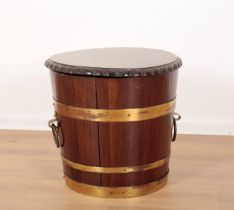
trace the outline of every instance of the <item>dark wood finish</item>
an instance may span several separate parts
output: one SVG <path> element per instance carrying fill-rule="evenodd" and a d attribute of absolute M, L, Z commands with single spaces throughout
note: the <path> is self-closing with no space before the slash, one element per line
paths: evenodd
<path fill-rule="evenodd" d="M 70 52 L 67 52 L 55 55 L 46 61 L 45 65 L 52 70 L 57 72 L 75 75 L 85 75 L 99 77 L 132 77 L 149 76 L 156 75 L 167 72 L 173 71 L 179 68 L 183 64 L 180 58 L 174 54 L 163 50 L 144 48 L 129 48 L 123 47 L 121 48 L 105 48 L 82 50 Z"/>
<path fill-rule="evenodd" d="M 72 119 L 67 117 L 58 115 L 58 119 L 60 119 L 63 133 L 64 141 L 64 145 L 61 149 L 61 153 L 70 160 L 84 164 L 91 165 L 99 165 L 99 151 L 98 128 L 98 124 L 93 122 Z M 51 71 L 52 86 L 54 98 L 59 101 L 68 104 L 81 107 L 97 108 L 96 99 L 96 95 L 95 78 L 81 77 L 74 77 L 56 73 Z M 100 175 L 96 174 L 77 172 L 80 182 L 90 182 L 91 179 L 93 184 L 100 185 Z M 66 175 L 66 168 L 63 169 Z"/>
<path fill-rule="evenodd" d="M 149 120 L 134 122 L 115 122 L 113 123 L 95 122 L 73 119 L 58 115 L 62 128 L 64 136 L 64 145 L 61 149 L 62 154 L 71 161 L 89 165 L 108 167 L 117 166 L 128 166 L 146 164 L 162 159 L 170 153 L 170 149 L 172 125 L 172 113 L 165 116 Z M 175 98 L 176 94 L 177 70 L 170 72 L 166 72 L 159 75 L 148 77 L 116 78 L 106 78 L 77 76 L 59 73 L 51 71 L 54 97 L 57 101 L 74 106 L 89 108 L 117 109 L 124 108 L 138 108 L 147 107 L 167 102 Z M 125 174 L 103 174 L 84 172 L 73 169 L 64 165 L 64 173 L 69 177 L 80 182 L 96 185 L 107 186 L 123 186 L 143 184 L 156 180 L 160 178 L 168 172 L 168 164 L 152 170 Z"/>

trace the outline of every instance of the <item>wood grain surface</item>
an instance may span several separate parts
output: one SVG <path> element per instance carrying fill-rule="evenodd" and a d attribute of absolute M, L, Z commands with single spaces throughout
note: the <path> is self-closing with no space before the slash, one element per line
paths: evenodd
<path fill-rule="evenodd" d="M 120 199 L 110 199 L 96 198 L 83 195 L 74 192 L 67 187 L 64 182 L 60 154 L 59 150 L 55 147 L 52 137 L 51 132 L 39 131 L 14 131 L 0 130 L 0 209 L 5 210 L 71 210 L 75 209 L 84 210 L 105 210 L 131 210 L 135 209 L 150 210 L 234 210 L 234 137 L 222 136 L 209 136 L 179 135 L 177 141 L 172 144 L 172 155 L 170 163 L 170 171 L 168 184 L 162 189 L 152 194 L 136 198 Z"/>
<path fill-rule="evenodd" d="M 74 162 L 90 166 L 115 167 L 142 165 L 151 163 L 162 159 L 169 155 L 172 136 L 172 113 L 157 118 L 135 122 L 94 122 L 70 118 L 62 115 L 58 112 L 58 119 L 60 120 L 64 138 L 64 144 L 61 150 L 64 157 Z M 165 103 L 175 99 L 176 95 L 177 78 L 178 70 L 150 77 L 122 78 L 101 78 L 78 76 L 63 74 L 51 71 L 53 94 L 56 101 L 66 104 L 83 108 L 112 109 L 140 108 L 153 106 Z M 168 164 L 150 170 L 139 172 L 124 174 L 103 174 L 80 171 L 64 164 L 64 171 L 65 175 L 76 181 L 88 184 L 113 187 L 139 185 L 148 183 L 159 179 L 168 173 Z"/>

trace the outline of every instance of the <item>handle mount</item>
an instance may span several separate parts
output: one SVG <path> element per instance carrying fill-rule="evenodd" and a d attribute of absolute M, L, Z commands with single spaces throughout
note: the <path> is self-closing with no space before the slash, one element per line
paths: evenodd
<path fill-rule="evenodd" d="M 52 132 L 55 144 L 56 144 L 57 148 L 62 147 L 64 143 L 63 138 L 62 132 L 61 125 L 60 121 L 56 118 L 54 118 L 48 121 L 48 125 L 52 130 Z"/>
<path fill-rule="evenodd" d="M 177 132 L 177 126 L 176 121 L 179 121 L 181 118 L 180 114 L 176 113 L 174 113 L 173 118 L 173 128 L 172 141 L 175 141 L 176 140 Z"/>

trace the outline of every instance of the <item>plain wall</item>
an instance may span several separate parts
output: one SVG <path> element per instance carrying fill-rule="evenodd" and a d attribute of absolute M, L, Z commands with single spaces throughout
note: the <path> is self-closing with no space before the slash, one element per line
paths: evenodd
<path fill-rule="evenodd" d="M 75 0 L 42 0 L 38 1 L 28 0 L 15 1 L 7 0 L 0 0 L 0 116 L 0 128 L 15 129 L 47 129 L 47 121 L 51 118 L 53 113 L 51 84 L 48 71 L 44 65 L 45 60 L 52 55 L 61 52 L 86 48 L 131 46 L 157 48 L 172 51 L 183 59 L 183 66 L 180 70 L 177 95 L 177 106 L 176 111 L 182 115 L 182 119 L 178 124 L 180 133 L 209 134 L 219 134 L 234 135 L 234 70 L 233 66 L 234 58 L 234 0 L 198 0 L 194 1 L 178 0 Z"/>

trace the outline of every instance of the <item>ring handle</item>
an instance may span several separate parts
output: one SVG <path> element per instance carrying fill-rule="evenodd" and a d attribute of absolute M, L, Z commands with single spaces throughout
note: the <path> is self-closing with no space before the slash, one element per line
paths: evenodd
<path fill-rule="evenodd" d="M 55 144 L 58 147 L 56 148 L 62 147 L 64 143 L 63 138 L 62 132 L 61 125 L 60 121 L 57 120 L 57 118 L 54 118 L 48 121 L 48 125 L 52 130 L 52 132 Z"/>
<path fill-rule="evenodd" d="M 181 115 L 177 113 L 174 113 L 173 118 L 173 128 L 172 141 L 174 142 L 176 140 L 177 132 L 177 126 L 176 121 L 179 121 L 181 119 Z"/>

